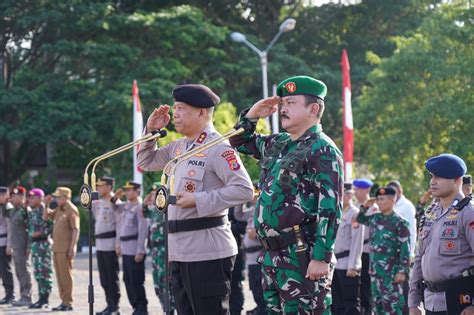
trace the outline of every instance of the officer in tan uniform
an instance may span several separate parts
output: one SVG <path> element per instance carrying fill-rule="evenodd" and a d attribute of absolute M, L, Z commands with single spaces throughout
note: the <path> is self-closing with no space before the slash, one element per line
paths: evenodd
<path fill-rule="evenodd" d="M 53 253 L 54 267 L 56 274 L 60 297 L 62 301 L 60 305 L 52 310 L 55 311 L 73 311 L 72 301 L 73 302 L 72 296 L 73 282 L 72 268 L 73 260 L 76 254 L 76 247 L 79 234 L 79 212 L 77 208 L 71 201 L 72 194 L 70 189 L 66 187 L 58 187 L 52 195 L 45 198 L 46 206 L 43 215 L 43 220 L 54 219 L 53 236 Z M 51 197 L 55 198 L 54 202 Z"/>
<path fill-rule="evenodd" d="M 232 234 L 227 216 L 229 207 L 237 206 L 253 199 L 253 185 L 239 157 L 226 141 L 210 148 L 178 165 L 175 172 L 174 190 L 177 197 L 176 205 L 170 205 L 168 211 L 169 215 L 168 230 L 169 259 L 171 263 L 171 284 L 179 314 L 227 314 L 229 310 L 229 297 L 230 277 L 237 249 L 236 242 Z M 146 171 L 161 171 L 169 160 L 192 149 L 200 146 L 220 136 L 212 124 L 213 107 L 221 100 L 208 87 L 201 85 L 181 85 L 174 89 L 173 94 L 175 102 L 173 116 L 176 130 L 185 137 L 160 148 L 156 148 L 155 143 L 151 142 L 142 145 L 138 153 L 139 166 Z M 164 128 L 170 121 L 170 106 L 164 105 L 154 110 L 147 122 L 146 131 Z"/>
<path fill-rule="evenodd" d="M 441 154 L 426 161 L 425 165 L 431 176 L 430 185 L 430 193 L 439 200 L 435 202 L 426 210 L 422 221 L 413 269 L 410 281 L 410 287 L 408 304 L 411 315 L 421 315 L 421 302 L 423 302 L 426 315 L 451 314 L 474 315 L 474 204 L 470 196 L 465 197 L 461 191 L 462 177 L 467 169 L 465 162 L 457 156 L 452 154 Z"/>

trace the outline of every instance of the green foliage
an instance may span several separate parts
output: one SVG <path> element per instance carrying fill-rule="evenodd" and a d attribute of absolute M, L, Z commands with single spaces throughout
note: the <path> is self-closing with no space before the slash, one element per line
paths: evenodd
<path fill-rule="evenodd" d="M 360 162 L 369 164 L 369 170 L 379 177 L 389 177 L 398 179 L 407 186 L 406 190 L 411 197 L 417 196 L 426 189 L 426 173 L 424 169 L 424 161 L 431 156 L 448 152 L 461 156 L 467 163 L 470 170 L 474 165 L 474 148 L 471 127 L 474 123 L 472 108 L 474 97 L 472 89 L 472 77 L 474 61 L 474 30 L 472 19 L 473 10 L 451 6 L 442 6 L 433 11 L 431 15 L 425 19 L 419 29 L 410 37 L 394 37 L 397 48 L 392 57 L 382 58 L 380 65 L 369 75 L 369 84 L 365 87 L 355 119 L 362 127 L 356 135 L 356 147 Z"/>

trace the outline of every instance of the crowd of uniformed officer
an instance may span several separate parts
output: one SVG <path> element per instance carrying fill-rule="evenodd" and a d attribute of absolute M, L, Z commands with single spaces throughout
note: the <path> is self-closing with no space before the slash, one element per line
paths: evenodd
<path fill-rule="evenodd" d="M 343 183 L 342 155 L 330 138 L 322 132 L 321 119 L 325 106 L 326 87 L 323 82 L 307 76 L 296 76 L 282 81 L 277 88 L 278 95 L 260 101 L 241 114 L 237 128 L 243 128 L 243 133 L 225 141 L 212 146 L 173 167 L 175 202 L 168 205 L 168 262 L 163 261 L 159 253 L 155 252 L 155 291 L 163 304 L 163 282 L 171 282 L 171 309 L 181 314 L 241 314 L 243 307 L 242 280 L 244 267 L 248 268 L 249 283 L 257 306 L 250 314 L 420 314 L 423 306 L 426 314 L 474 314 L 474 205 L 472 201 L 472 179 L 462 158 L 452 154 L 441 154 L 426 161 L 425 166 L 431 175 L 430 188 L 416 208 L 404 195 L 402 185 L 395 180 L 375 189 L 372 180 L 362 178 Z M 100 199 L 92 204 L 100 283 L 105 293 L 107 307 L 96 314 L 119 314 L 120 290 L 118 275 L 120 255 L 128 299 L 136 314 L 148 314 L 147 299 L 144 288 L 147 233 L 147 218 L 153 210 L 150 201 L 143 205 L 140 196 L 142 185 L 131 181 L 114 193 L 115 178 L 104 176 L 97 183 Z M 49 269 L 35 263 L 35 270 L 43 270 L 44 277 L 36 277 L 41 299 L 32 305 L 28 257 L 32 242 L 52 242 L 47 228 L 28 231 L 31 210 L 25 202 L 26 189 L 0 187 L 0 271 L 6 296 L 0 303 L 14 303 L 13 279 L 11 269 L 12 257 L 20 285 L 21 297 L 16 306 L 46 307 L 48 303 L 51 257 L 40 253 L 36 260 L 49 265 Z M 160 171 L 177 156 L 205 145 L 221 136 L 214 128 L 212 122 L 214 108 L 220 101 L 219 97 L 205 85 L 186 84 L 173 89 L 174 104 L 173 115 L 175 129 L 184 137 L 160 148 L 152 141 L 139 146 L 138 164 L 144 171 Z M 56 200 L 32 189 L 29 196 L 40 198 L 44 221 L 53 224 L 53 257 L 62 303 L 55 310 L 72 310 L 72 261 L 75 255 L 79 224 L 77 208 L 71 203 L 71 191 L 60 186 L 53 195 Z M 270 136 L 257 135 L 254 130 L 258 119 L 269 116 L 278 109 L 286 132 Z M 171 120 L 170 105 L 161 105 L 149 116 L 144 133 L 165 128 Z M 252 155 L 261 161 L 262 170 L 258 183 L 253 186 L 237 151 Z M 169 265 L 170 279 L 164 279 L 162 269 L 165 264 Z M 154 235 L 152 246 L 165 246 L 158 236 Z M 154 233 L 163 229 L 155 226 Z"/>

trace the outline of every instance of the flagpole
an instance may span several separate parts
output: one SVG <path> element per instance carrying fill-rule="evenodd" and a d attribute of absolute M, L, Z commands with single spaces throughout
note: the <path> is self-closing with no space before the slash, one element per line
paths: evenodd
<path fill-rule="evenodd" d="M 143 128 L 143 117 L 141 109 L 141 105 L 139 96 L 139 92 L 138 85 L 136 80 L 134 80 L 132 88 L 133 108 L 133 139 L 134 141 L 138 139 L 142 136 Z M 133 180 L 143 186 L 143 175 L 142 171 L 138 168 L 137 153 L 140 145 L 136 145 L 133 150 Z M 143 195 L 143 188 L 141 192 Z"/>
<path fill-rule="evenodd" d="M 342 89 L 343 111 L 343 128 L 344 150 L 344 177 L 345 181 L 351 180 L 353 175 L 353 152 L 354 146 L 353 123 L 351 100 L 350 66 L 348 56 L 346 49 L 343 49 L 341 58 L 342 76 Z"/>

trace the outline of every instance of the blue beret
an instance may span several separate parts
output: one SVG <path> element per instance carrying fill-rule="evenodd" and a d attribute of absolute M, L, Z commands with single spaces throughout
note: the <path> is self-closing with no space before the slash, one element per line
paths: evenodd
<path fill-rule="evenodd" d="M 451 154 L 443 154 L 436 156 L 429 159 L 425 162 L 425 166 L 428 171 L 437 176 L 448 179 L 454 179 L 462 176 L 467 172 L 467 167 L 464 161 L 459 157 L 455 155 Z"/>
<path fill-rule="evenodd" d="M 209 88 L 207 86 L 195 84 L 178 85 L 173 91 L 173 96 L 176 102 L 182 102 L 190 105 L 194 107 L 203 108 L 208 108 L 216 106 L 220 102 L 220 98 Z"/>
<path fill-rule="evenodd" d="M 355 179 L 353 182 L 353 186 L 358 188 L 362 188 L 364 189 L 372 187 L 375 184 L 369 179 L 362 178 L 358 179 Z"/>

